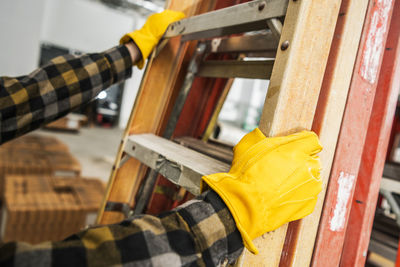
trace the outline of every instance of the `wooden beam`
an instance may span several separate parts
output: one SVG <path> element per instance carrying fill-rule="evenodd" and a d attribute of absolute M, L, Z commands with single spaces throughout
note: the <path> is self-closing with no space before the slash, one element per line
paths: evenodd
<path fill-rule="evenodd" d="M 327 61 L 341 1 L 335 0 L 306 1 L 290 1 L 280 40 L 280 44 L 275 63 L 259 127 L 267 136 L 286 135 L 301 130 L 311 128 Z M 282 253 L 289 253 L 282 250 L 284 244 L 287 225 L 269 233 L 253 241 L 261 253 L 258 255 L 253 255 L 246 251 L 238 263 L 246 266 L 279 266 Z M 295 252 L 309 262 L 311 255 L 303 254 L 300 248 Z"/>
<path fill-rule="evenodd" d="M 125 150 L 129 155 L 139 160 L 162 175 L 170 181 L 184 188 L 195 195 L 200 195 L 200 184 L 202 176 L 217 173 L 229 171 L 230 165 L 210 157 L 166 139 L 152 134 L 141 134 L 137 135 L 131 135 L 128 139 L 128 143 Z"/>
<path fill-rule="evenodd" d="M 366 258 L 370 236 L 379 190 L 379 185 L 382 175 L 390 133 L 399 93 L 400 75 L 400 1 L 395 1 L 388 35 L 378 82 L 377 90 L 370 119 L 360 167 L 354 194 L 351 204 L 351 211 L 346 234 L 345 243 L 341 260 L 340 266 L 364 266 Z M 393 1 L 382 1 L 387 4 Z"/>
<path fill-rule="evenodd" d="M 309 266 L 311 257 L 313 250 L 321 213 L 324 201 L 325 191 L 328 181 L 340 128 L 354 66 L 368 2 L 364 1 L 357 1 L 343 0 L 340 8 L 339 15 L 324 77 L 312 128 L 317 133 L 324 148 L 320 154 L 322 167 L 321 177 L 323 181 L 323 191 L 320 193 L 318 202 L 313 213 L 300 221 L 290 223 L 286 237 L 284 249 L 281 259 L 280 266 Z M 323 264 L 329 266 L 329 262 Z"/>
<path fill-rule="evenodd" d="M 385 7 L 381 5 L 379 9 L 376 9 L 375 1 L 371 0 L 364 25 L 363 35 L 362 37 L 348 97 L 335 155 L 324 205 L 324 209 L 319 228 L 318 236 L 314 253 L 313 266 L 338 266 L 340 262 L 348 219 L 351 206 L 351 200 L 361 160 L 362 151 L 367 133 L 372 107 L 377 85 L 377 81 L 373 82 L 367 80 L 362 75 L 365 62 L 371 60 L 366 58 L 366 50 L 369 45 L 374 45 L 380 49 L 374 51 L 374 57 L 377 60 L 374 66 L 379 67 L 382 59 L 391 13 L 391 5 Z M 379 17 L 384 20 L 380 22 L 378 29 L 373 25 L 376 18 L 376 12 L 381 12 L 385 9 L 387 13 Z M 363 9 L 365 14 L 365 9 L 368 2 L 356 2 L 352 1 L 352 5 L 356 8 L 354 11 L 357 17 L 357 12 L 360 12 L 360 5 L 364 4 Z M 375 39 L 377 43 L 371 42 L 371 38 L 376 36 L 381 33 L 381 39 Z M 360 17 L 360 22 L 364 20 Z"/>
<path fill-rule="evenodd" d="M 174 23 L 168 28 L 164 35 L 164 38 L 169 38 L 181 35 L 184 41 L 191 40 L 208 39 L 213 37 L 230 35 L 245 32 L 266 29 L 267 19 L 278 18 L 285 15 L 288 0 L 255 0 L 248 3 L 244 3 L 231 6 L 208 13 L 202 14 L 191 19 L 184 19 Z"/>
<path fill-rule="evenodd" d="M 238 78 L 261 79 L 265 79 L 269 80 L 271 75 L 272 69 L 274 62 L 273 60 L 256 60 L 252 61 L 236 60 L 207 60 L 202 62 L 196 75 L 202 77 L 227 78 Z"/>

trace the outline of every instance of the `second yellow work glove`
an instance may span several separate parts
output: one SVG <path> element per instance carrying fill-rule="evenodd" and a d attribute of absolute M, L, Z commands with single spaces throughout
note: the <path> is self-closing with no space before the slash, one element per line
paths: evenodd
<path fill-rule="evenodd" d="M 146 60 L 163 35 L 167 28 L 169 24 L 182 19 L 185 17 L 185 13 L 169 10 L 162 11 L 164 12 L 154 14 L 149 16 L 143 27 L 140 29 L 124 35 L 121 39 L 119 43 L 123 44 L 133 40 L 141 52 L 142 58 L 137 65 L 139 69 L 143 68 L 145 60 Z"/>
<path fill-rule="evenodd" d="M 322 183 L 320 179 L 320 163 L 317 154 L 322 148 L 316 134 L 308 131 L 304 131 L 287 136 L 281 137 L 266 138 L 260 130 L 257 128 L 246 136 L 234 147 L 234 157 L 230 171 L 226 173 L 220 173 L 204 176 L 202 182 L 202 190 L 208 185 L 221 197 L 231 212 L 238 229 L 241 233 L 244 244 L 251 252 L 256 254 L 259 252 L 251 240 L 275 229 L 288 222 L 302 218 L 311 213 L 314 209 L 318 195 L 322 188 Z"/>

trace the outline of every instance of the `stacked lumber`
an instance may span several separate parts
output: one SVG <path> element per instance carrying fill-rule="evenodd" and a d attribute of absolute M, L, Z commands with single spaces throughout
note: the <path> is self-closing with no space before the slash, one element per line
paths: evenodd
<path fill-rule="evenodd" d="M 2 213 L 1 232 L 2 242 L 17 241 L 25 241 L 33 244 L 45 241 L 55 241 L 63 239 L 77 232 L 87 225 L 93 223 L 102 198 L 105 190 L 102 182 L 96 179 L 74 178 L 56 178 L 52 176 L 46 175 L 25 176 L 19 175 L 6 175 L 5 180 L 4 207 Z"/>
<path fill-rule="evenodd" d="M 21 174 L 25 175 L 38 174 L 45 174 L 57 176 L 67 176 L 76 177 L 80 175 L 81 167 L 78 161 L 69 151 L 66 145 L 62 143 L 55 138 L 33 135 L 28 135 L 16 139 L 0 147 L 0 199 L 3 195 L 4 191 L 4 177 L 8 174 Z"/>
<path fill-rule="evenodd" d="M 33 134 L 29 134 L 18 138 L 4 144 L 1 147 L 2 150 L 7 150 L 16 149 L 21 150 L 25 149 L 32 150 L 59 151 L 69 151 L 68 147 L 64 143 L 60 142 L 57 138 L 52 137 Z"/>
<path fill-rule="evenodd" d="M 71 113 L 61 118 L 46 125 L 45 128 L 47 129 L 63 131 L 77 132 L 79 131 L 81 126 L 87 123 L 88 119 L 87 120 L 87 116 L 80 114 L 75 114 Z"/>

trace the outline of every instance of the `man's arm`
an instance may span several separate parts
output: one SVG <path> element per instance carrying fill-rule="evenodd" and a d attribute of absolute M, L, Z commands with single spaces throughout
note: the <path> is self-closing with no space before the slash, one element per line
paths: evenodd
<path fill-rule="evenodd" d="M 90 101 L 102 90 L 107 88 L 113 84 L 123 81 L 131 76 L 132 66 L 136 65 L 142 69 L 145 61 L 159 41 L 169 24 L 184 17 L 184 13 L 167 10 L 160 13 L 151 15 L 141 29 L 128 33 L 121 38 L 121 46 L 114 48 L 102 53 L 90 54 L 75 57 L 70 55 L 58 57 L 46 65 L 28 75 L 14 78 L 10 77 L 0 77 L 0 144 L 26 133 L 63 116 L 75 108 Z"/>
<path fill-rule="evenodd" d="M 141 215 L 114 225 L 93 228 L 83 231 L 60 242 L 48 242 L 32 246 L 25 243 L 13 242 L 0 246 L 0 266 L 105 266 L 131 264 L 133 266 L 217 266 L 223 262 L 231 263 L 239 256 L 243 249 L 241 236 L 229 211 L 219 196 L 213 191 L 207 191 L 195 199 L 172 211 L 161 215 L 157 217 L 149 215 Z"/>
<path fill-rule="evenodd" d="M 0 77 L 0 144 L 33 130 L 47 123 L 65 115 L 75 108 L 92 100 L 101 91 L 130 77 L 132 72 L 132 66 L 141 59 L 140 53 L 133 43 L 128 43 L 101 53 L 86 54 L 81 56 L 68 55 L 57 57 L 42 67 L 25 76 L 15 77 Z"/>

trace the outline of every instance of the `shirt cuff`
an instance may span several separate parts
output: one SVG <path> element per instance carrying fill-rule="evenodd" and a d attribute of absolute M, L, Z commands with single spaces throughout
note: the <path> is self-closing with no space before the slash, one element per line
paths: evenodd
<path fill-rule="evenodd" d="M 113 78 L 112 84 L 115 84 L 125 80 L 131 77 L 133 64 L 129 50 L 127 49 L 125 45 L 119 45 L 121 46 L 114 47 L 102 53 L 107 59 L 110 65 L 111 69 L 111 74 Z"/>
<path fill-rule="evenodd" d="M 188 225 L 195 238 L 196 245 L 202 254 L 202 257 L 207 266 L 218 265 L 226 261 L 231 264 L 240 256 L 244 248 L 240 232 L 236 228 L 235 222 L 229 210 L 218 194 L 211 190 L 205 192 L 193 200 L 177 208 L 177 212 L 185 221 Z"/>

